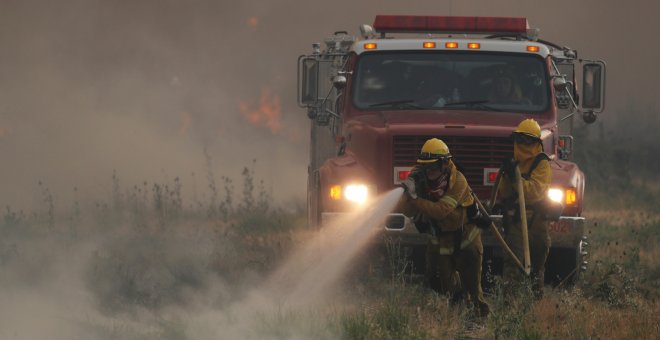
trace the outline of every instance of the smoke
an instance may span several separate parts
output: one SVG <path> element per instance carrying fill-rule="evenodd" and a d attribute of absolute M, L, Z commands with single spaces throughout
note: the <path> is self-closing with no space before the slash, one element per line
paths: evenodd
<path fill-rule="evenodd" d="M 654 65 L 660 54 L 658 45 L 648 43 L 658 31 L 652 7 L 659 7 L 655 2 L 635 3 L 624 9 L 619 2 L 552 2 L 508 0 L 492 2 L 474 0 L 430 2 L 416 1 L 405 3 L 387 1 L 374 4 L 337 1 L 315 4 L 290 0 L 280 2 L 246 1 L 236 4 L 205 0 L 181 2 L 144 0 L 128 3 L 99 0 L 53 2 L 36 1 L 4 1 L 0 8 L 2 55 L 0 66 L 0 153 L 4 159 L 0 177 L 6 180 L 0 204 L 16 206 L 34 206 L 40 199 L 33 195 L 36 181 L 43 180 L 62 202 L 70 202 L 73 186 L 90 196 L 108 193 L 110 175 L 114 169 L 129 184 L 166 176 L 186 179 L 192 172 L 205 173 L 203 148 L 208 146 L 217 175 L 235 176 L 254 159 L 277 199 L 304 196 L 308 120 L 295 103 L 295 62 L 297 55 L 309 52 L 312 42 L 318 42 L 338 29 L 355 34 L 360 23 L 371 23 L 376 13 L 527 16 L 532 26 L 541 28 L 542 38 L 579 49 L 582 58 L 602 58 L 608 62 L 608 110 L 602 119 L 615 114 L 630 101 L 655 104 L 654 83 L 660 74 Z"/>
<path fill-rule="evenodd" d="M 655 17 L 659 3 L 642 0 L 628 4 L 612 1 L 473 0 L 356 2 L 343 0 L 321 2 L 283 1 L 146 0 L 130 1 L 78 0 L 4 0 L 0 5 L 0 43 L 2 50 L 0 65 L 0 206 L 43 209 L 45 198 L 37 184 L 40 180 L 53 196 L 56 211 L 68 211 L 76 202 L 88 207 L 113 195 L 112 173 L 116 172 L 123 190 L 144 182 L 170 182 L 178 175 L 188 196 L 196 188 L 201 197 L 207 173 L 235 178 L 256 159 L 255 171 L 278 202 L 293 197 L 301 201 L 305 192 L 309 120 L 295 102 L 296 58 L 337 30 L 347 30 L 356 36 L 358 24 L 371 23 L 376 14 L 526 16 L 532 26 L 541 28 L 541 38 L 578 49 L 581 58 L 599 58 L 608 62 L 607 111 L 600 117 L 605 125 L 615 126 L 623 120 L 611 119 L 632 103 L 648 111 L 657 110 L 656 82 L 659 77 L 660 48 L 654 41 L 659 31 Z M 59 239 L 56 247 L 37 233 L 23 235 L 26 244 L 0 242 L 0 258 L 15 269 L 3 284 L 0 299 L 0 338 L 117 338 L 116 334 L 135 334 L 135 338 L 175 338 L 186 324 L 199 339 L 216 333 L 217 310 L 208 305 L 227 303 L 242 281 L 228 281 L 219 276 L 203 274 L 204 287 L 180 293 L 199 304 L 154 314 L 147 311 L 135 312 L 135 323 L 126 317 L 120 322 L 102 313 L 84 276 L 105 233 L 89 245 L 71 245 Z M 187 258 L 173 243 L 163 242 L 160 247 Z M 192 258 L 199 264 L 209 260 L 199 253 Z M 25 334 L 11 334 L 11 329 L 31 330 Z M 201 237 L 214 238 L 215 233 L 200 232 Z M 77 330 L 81 323 L 87 331 L 83 337 Z M 167 264 L 184 266 L 174 258 Z M 232 257 L 220 257 L 220 261 L 232 262 Z M 205 147 L 212 162 L 207 166 Z M 623 121 L 635 121 L 632 114 Z M 244 280 L 258 280 L 258 275 Z"/>
<path fill-rule="evenodd" d="M 124 4 L 101 1 L 78 1 L 56 6 L 43 2 L 4 3 L 1 20 L 9 27 L 2 34 L 3 46 L 10 46 L 0 62 L 3 82 L 0 86 L 0 151 L 6 160 L 0 174 L 1 178 L 11 178 L 10 187 L 0 198 L 2 204 L 28 206 L 39 200 L 29 195 L 39 179 L 67 203 L 74 186 L 91 196 L 106 194 L 111 173 L 115 170 L 124 181 L 131 184 L 163 177 L 188 179 L 189 173 L 206 173 L 203 150 L 207 146 L 213 160 L 216 174 L 234 177 L 255 158 L 268 184 L 287 183 L 272 189 L 279 199 L 302 195 L 307 154 L 301 131 L 308 126 L 304 114 L 292 109 L 294 67 L 274 67 L 270 53 L 276 43 L 258 32 L 261 25 L 258 15 L 241 5 L 229 6 L 210 1 L 188 3 L 149 1 Z"/>
<path fill-rule="evenodd" d="M 309 338 L 304 334 L 328 327 L 324 315 L 330 311 L 319 306 L 337 306 L 351 294 L 343 293 L 338 284 L 355 255 L 375 236 L 376 228 L 398 201 L 403 189 L 397 188 L 356 212 L 328 223 L 323 233 L 313 233 L 311 238 L 304 236 L 292 252 L 277 252 L 278 248 L 288 239 L 288 232 L 281 235 L 272 232 L 260 237 L 258 231 L 242 234 L 233 226 L 219 226 L 211 221 L 192 224 L 172 218 L 167 221 L 139 222 L 140 217 L 157 218 L 144 209 L 127 219 L 123 211 L 101 211 L 72 223 L 68 228 L 61 223 L 49 230 L 36 219 L 19 218 L 0 227 L 3 236 L 0 245 L 0 337 L 22 339 L 47 338 L 58 339 L 85 338 L 104 339 L 127 338 L 152 339 L 269 338 Z M 269 269 L 253 267 L 258 262 Z M 264 242 L 264 236 L 273 238 Z"/>

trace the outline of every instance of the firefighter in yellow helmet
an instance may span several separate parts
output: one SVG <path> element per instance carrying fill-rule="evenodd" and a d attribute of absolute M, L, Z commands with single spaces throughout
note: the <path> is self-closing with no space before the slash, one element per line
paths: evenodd
<path fill-rule="evenodd" d="M 484 299 L 481 284 L 481 276 L 483 248 L 479 230 L 475 224 L 478 220 L 479 226 L 485 228 L 491 222 L 478 214 L 471 190 L 463 174 L 457 169 L 447 146 L 442 140 L 434 138 L 429 140 L 423 145 L 419 158 L 408 179 L 401 184 L 406 192 L 400 201 L 397 209 L 414 220 L 417 227 L 422 232 L 430 233 L 434 236 L 427 248 L 426 272 L 429 283 L 434 290 L 444 294 L 450 294 L 457 299 L 464 292 L 472 302 L 478 315 L 485 316 L 489 314 L 489 307 Z"/>
<path fill-rule="evenodd" d="M 542 297 L 543 292 L 545 265 L 551 243 L 549 231 L 549 222 L 542 211 L 550 184 L 552 174 L 549 162 L 549 157 L 543 153 L 540 125 L 533 119 L 524 119 L 512 135 L 514 143 L 513 159 L 505 160 L 503 167 L 504 176 L 498 188 L 503 204 L 504 226 L 507 234 L 506 241 L 518 258 L 523 259 L 522 234 L 519 206 L 513 183 L 515 183 L 515 166 L 519 167 L 522 178 L 523 191 L 525 202 L 530 254 L 532 287 L 537 298 Z M 516 265 L 509 259 L 505 258 L 503 274 L 505 282 L 513 282 L 522 275 Z"/>

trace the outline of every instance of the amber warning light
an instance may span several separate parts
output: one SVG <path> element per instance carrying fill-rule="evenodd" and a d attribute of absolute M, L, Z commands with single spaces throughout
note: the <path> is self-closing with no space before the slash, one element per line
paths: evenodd
<path fill-rule="evenodd" d="M 574 188 L 568 188 L 565 193 L 565 204 L 570 206 L 576 204 L 577 200 L 577 196 L 576 189 Z"/>
<path fill-rule="evenodd" d="M 480 49 L 480 43 L 476 43 L 472 42 L 473 43 L 468 43 L 467 46 L 469 49 Z"/>
<path fill-rule="evenodd" d="M 330 198 L 333 200 L 337 200 L 341 199 L 342 195 L 341 185 L 333 185 L 330 189 Z"/>

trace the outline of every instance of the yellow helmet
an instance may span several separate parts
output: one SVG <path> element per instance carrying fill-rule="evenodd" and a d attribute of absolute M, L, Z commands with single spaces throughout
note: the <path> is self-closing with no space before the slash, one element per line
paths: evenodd
<path fill-rule="evenodd" d="M 516 133 L 523 134 L 540 140 L 541 136 L 541 130 L 539 124 L 533 119 L 529 118 L 524 120 L 519 124 L 517 129 L 513 132 Z"/>
<path fill-rule="evenodd" d="M 445 160 L 451 158 L 448 147 L 441 139 L 433 138 L 426 141 L 422 147 L 417 163 L 430 163 L 435 162 L 439 160 Z"/>

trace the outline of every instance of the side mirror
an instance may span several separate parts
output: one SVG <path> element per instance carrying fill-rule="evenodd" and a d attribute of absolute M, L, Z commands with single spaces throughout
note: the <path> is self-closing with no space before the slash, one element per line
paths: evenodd
<path fill-rule="evenodd" d="M 303 107 L 310 106 L 315 106 L 318 100 L 319 86 L 318 82 L 319 78 L 319 61 L 315 58 L 311 57 L 301 56 L 298 61 L 299 65 L 298 70 L 298 104 Z"/>
<path fill-rule="evenodd" d="M 603 111 L 604 107 L 605 83 L 605 63 L 602 61 L 589 61 L 583 65 L 581 106 L 583 111 L 589 111 L 595 113 L 599 113 Z"/>

